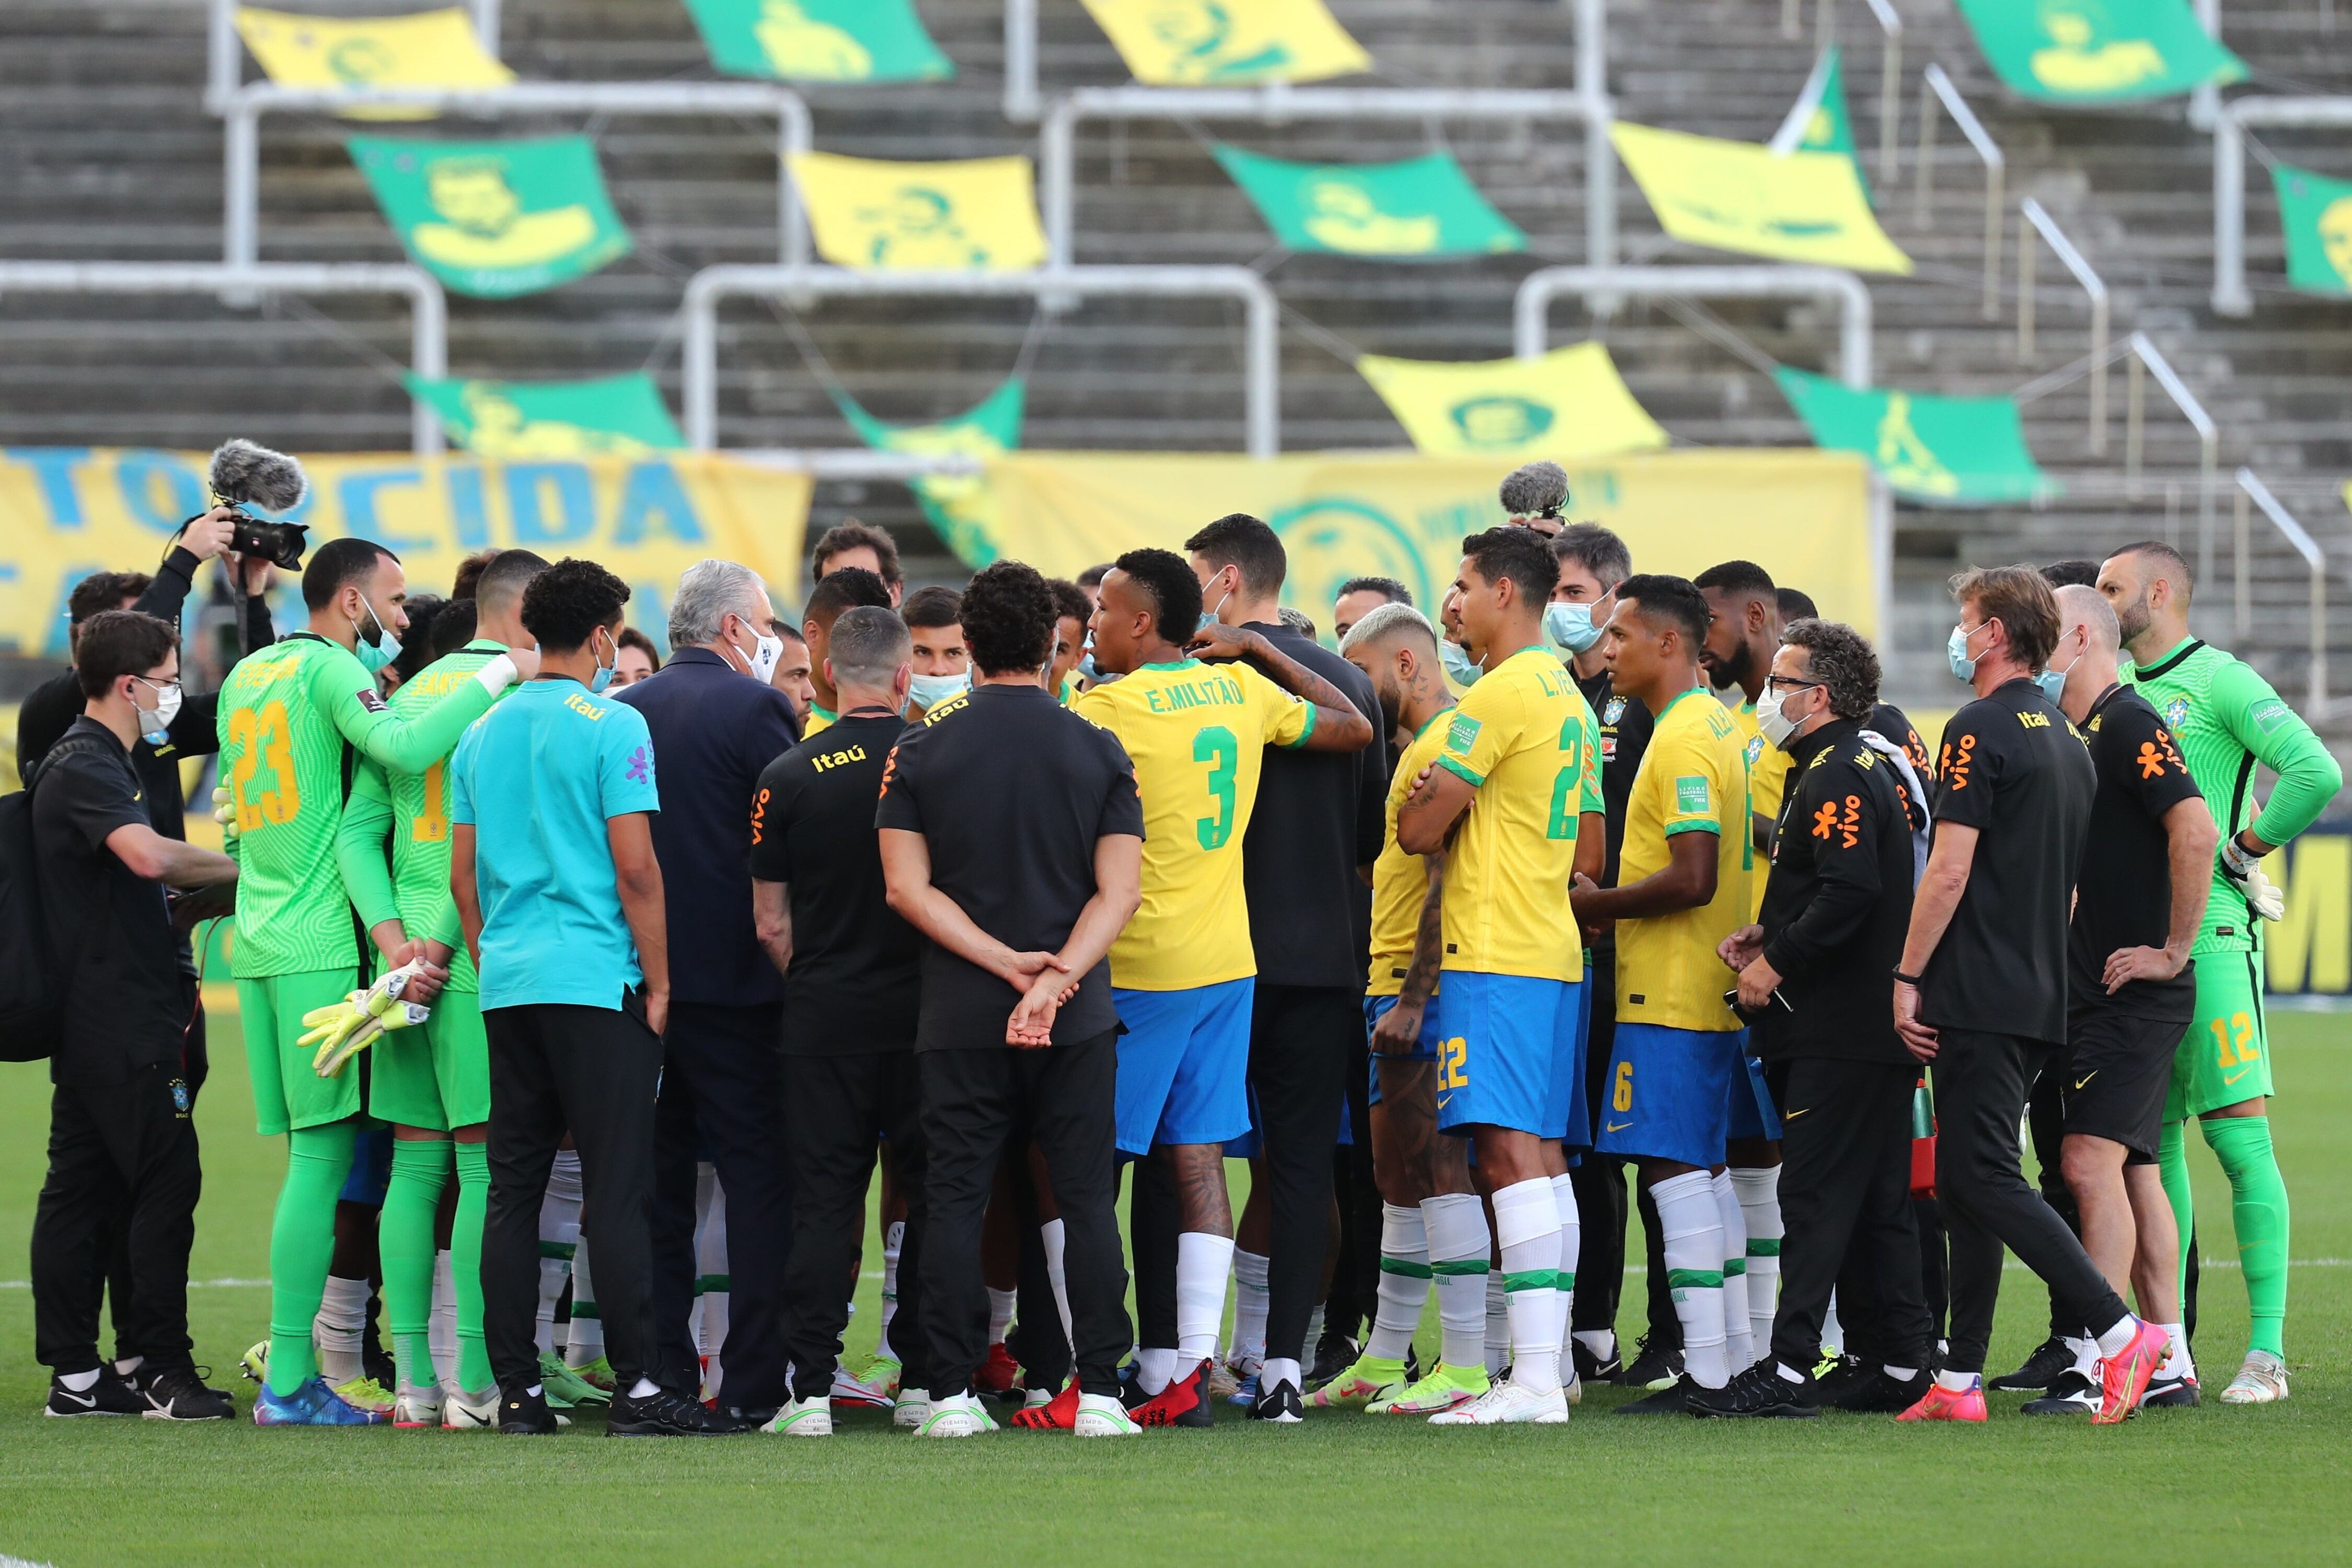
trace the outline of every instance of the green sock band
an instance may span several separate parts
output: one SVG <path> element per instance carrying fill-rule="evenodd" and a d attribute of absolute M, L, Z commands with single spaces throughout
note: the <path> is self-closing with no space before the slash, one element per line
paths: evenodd
<path fill-rule="evenodd" d="M 1484 1258 L 1452 1260 L 1433 1260 L 1431 1266 L 1433 1276 L 1439 1277 L 1486 1276 L 1490 1270 L 1490 1261 Z"/>
<path fill-rule="evenodd" d="M 2288 1289 L 2290 1217 L 2287 1194 L 2275 1155 L 2267 1117 L 2229 1117 L 2208 1119 L 2200 1122 L 2203 1136 L 2231 1184 L 2232 1217 L 2250 1310 L 2250 1348 L 2284 1357 L 2283 1331 Z"/>
<path fill-rule="evenodd" d="M 1532 1289 L 1555 1289 L 1559 1288 L 1559 1272 L 1554 1269 L 1537 1269 L 1519 1272 L 1507 1272 L 1503 1276 L 1506 1293 Z"/>
<path fill-rule="evenodd" d="M 1381 1272 L 1404 1278 L 1429 1279 L 1433 1278 L 1433 1268 L 1429 1263 L 1394 1257 L 1383 1254 L 1380 1258 L 1379 1267 Z"/>
<path fill-rule="evenodd" d="M 485 1143 L 472 1142 L 455 1146 L 458 1192 L 451 1236 L 451 1261 L 457 1313 L 458 1377 L 462 1388 L 470 1395 L 495 1387 L 485 1341 L 483 1323 L 484 1306 L 480 1273 L 489 1180 Z"/>
<path fill-rule="evenodd" d="M 453 1166 L 451 1142 L 446 1139 L 394 1140 L 391 1173 L 379 1224 L 379 1247 L 387 1330 L 393 1338 L 399 1375 L 409 1385 L 422 1388 L 433 1382 L 429 1353 L 418 1358 L 413 1348 L 427 1345 L 436 1249 L 435 1233 L 441 1197 Z"/>
<path fill-rule="evenodd" d="M 311 1331 L 333 1256 L 335 1209 L 352 1161 L 355 1128 L 350 1121 L 290 1131 L 287 1167 L 273 1222 L 270 1247 L 271 1300 L 268 1388 L 282 1398 L 319 1374 Z"/>
<path fill-rule="evenodd" d="M 2159 1180 L 2174 1215 L 2179 1241 L 2176 1279 L 2185 1290 L 2195 1226 L 2194 1198 L 2186 1155 L 2185 1121 L 2167 1121 L 2160 1134 L 2158 1162 Z"/>

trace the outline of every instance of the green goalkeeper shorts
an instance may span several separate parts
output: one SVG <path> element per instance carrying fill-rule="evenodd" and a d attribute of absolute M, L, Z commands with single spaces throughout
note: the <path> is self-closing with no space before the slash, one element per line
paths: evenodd
<path fill-rule="evenodd" d="M 316 1048 L 299 1043 L 309 1027 L 302 1021 L 305 1013 L 342 1001 L 357 985 L 353 970 L 341 968 L 236 981 L 259 1133 L 266 1136 L 331 1124 L 357 1116 L 362 1110 L 361 1069 L 350 1063 L 333 1079 L 320 1079 L 312 1068 Z"/>
<path fill-rule="evenodd" d="M 490 1100 L 487 1038 L 477 992 L 445 991 L 432 1003 L 429 1019 L 422 1026 L 386 1033 L 366 1053 L 373 1058 L 369 1093 L 370 1115 L 394 1124 L 443 1131 L 488 1122 Z"/>
<path fill-rule="evenodd" d="M 2273 1092 L 2263 1000 L 2260 953 L 2251 952 L 2218 952 L 2196 957 L 2196 1014 L 2177 1052 L 2164 1113 L 2166 1121 L 2180 1121 Z"/>

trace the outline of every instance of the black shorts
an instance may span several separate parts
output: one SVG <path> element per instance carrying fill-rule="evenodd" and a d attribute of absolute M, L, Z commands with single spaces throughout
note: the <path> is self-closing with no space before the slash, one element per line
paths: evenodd
<path fill-rule="evenodd" d="M 2160 1020 L 2095 1008 L 2070 1015 L 2068 1068 L 2061 1080 L 2064 1133 L 2101 1137 L 2125 1145 L 2127 1165 L 2155 1163 L 2174 1057 L 2188 1025 L 2185 1020 Z"/>

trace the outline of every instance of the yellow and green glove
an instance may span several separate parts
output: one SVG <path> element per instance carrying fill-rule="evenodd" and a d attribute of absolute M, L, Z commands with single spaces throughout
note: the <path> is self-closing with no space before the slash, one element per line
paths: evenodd
<path fill-rule="evenodd" d="M 310 1027 L 298 1044 L 315 1047 L 313 1069 L 321 1079 L 333 1079 L 352 1058 L 373 1043 L 383 1032 L 422 1025 L 430 1016 L 427 1005 L 401 1000 L 408 983 L 419 973 L 421 960 L 388 972 L 369 987 L 351 993 L 343 1001 L 307 1012 L 301 1021 Z"/>

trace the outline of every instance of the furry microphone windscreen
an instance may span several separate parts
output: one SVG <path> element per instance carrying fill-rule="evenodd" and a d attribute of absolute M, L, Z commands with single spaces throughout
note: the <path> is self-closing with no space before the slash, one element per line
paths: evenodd
<path fill-rule="evenodd" d="M 307 490 L 307 478 L 298 459 L 242 439 L 231 439 L 214 453 L 210 466 L 210 485 L 216 497 L 234 503 L 253 503 L 271 511 L 281 513 L 300 503 Z"/>
<path fill-rule="evenodd" d="M 1507 515 L 1514 517 L 1557 517 L 1569 496 L 1568 476 L 1562 466 L 1549 460 L 1539 460 L 1521 467 L 1505 479 L 1499 488 L 1499 500 Z"/>

